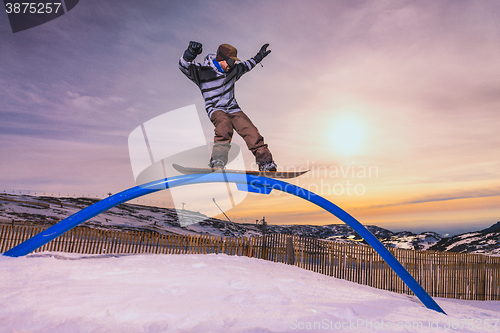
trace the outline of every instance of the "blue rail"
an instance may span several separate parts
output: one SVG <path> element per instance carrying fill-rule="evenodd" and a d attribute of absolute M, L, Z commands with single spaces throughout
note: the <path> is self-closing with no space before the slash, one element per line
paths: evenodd
<path fill-rule="evenodd" d="M 4 253 L 5 256 L 16 257 L 26 255 L 66 232 L 74 227 L 107 210 L 120 204 L 136 198 L 142 196 L 165 189 L 184 185 L 217 182 L 229 182 L 236 183 L 239 189 L 267 194 L 273 190 L 277 190 L 294 195 L 311 202 L 329 212 L 347 224 L 365 240 L 387 263 L 427 308 L 446 314 L 441 308 L 403 266 L 373 234 L 354 218 L 335 204 L 318 195 L 303 188 L 275 179 L 250 175 L 217 172 L 215 173 L 176 176 L 172 178 L 159 180 L 131 188 L 106 198 L 76 213 L 43 231 Z"/>

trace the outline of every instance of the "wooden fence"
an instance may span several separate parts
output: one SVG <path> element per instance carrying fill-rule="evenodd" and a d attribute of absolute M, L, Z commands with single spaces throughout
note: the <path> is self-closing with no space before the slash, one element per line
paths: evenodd
<path fill-rule="evenodd" d="M 206 254 L 211 253 L 254 257 L 281 263 L 289 263 L 311 271 L 394 292 L 412 294 L 410 290 L 385 262 L 371 247 L 360 244 L 346 244 L 303 237 L 275 234 L 251 238 L 242 238 L 220 237 L 205 235 L 189 235 L 161 234 L 153 232 L 125 231 L 114 231 L 77 227 L 39 248 L 34 252 L 49 251 L 89 254 L 115 254 L 138 253 L 173 254 Z M 442 297 L 473 300 L 500 300 L 500 258 L 476 254 L 463 254 L 446 252 L 388 249 L 432 297 Z M 0 225 L 0 253 L 4 252 L 43 230 L 42 228 L 5 225 Z"/>

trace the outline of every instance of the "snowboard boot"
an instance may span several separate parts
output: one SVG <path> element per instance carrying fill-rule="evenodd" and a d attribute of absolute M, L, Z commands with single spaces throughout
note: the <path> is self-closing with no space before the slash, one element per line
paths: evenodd
<path fill-rule="evenodd" d="M 217 169 L 218 170 L 223 169 L 225 168 L 225 164 L 222 160 L 218 159 L 214 159 L 216 160 L 211 160 L 209 164 L 209 167 L 213 169 Z"/>
<path fill-rule="evenodd" d="M 274 162 L 270 161 L 271 162 L 262 162 L 258 163 L 259 167 L 259 171 L 277 171 L 277 166 Z"/>

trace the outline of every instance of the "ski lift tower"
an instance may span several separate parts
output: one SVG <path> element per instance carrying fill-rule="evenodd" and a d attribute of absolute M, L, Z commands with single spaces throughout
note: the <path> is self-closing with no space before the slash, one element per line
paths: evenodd
<path fill-rule="evenodd" d="M 256 220 L 256 224 L 259 229 L 261 230 L 262 234 L 263 235 L 267 234 L 266 233 L 267 222 L 265 221 L 265 217 L 263 217 L 262 220 Z"/>
<path fill-rule="evenodd" d="M 265 220 L 265 217 L 263 217 L 262 220 L 259 221 L 259 220 L 256 221 L 257 227 L 261 230 L 263 239 L 262 240 L 262 257 L 263 259 L 267 259 L 267 239 L 266 235 L 267 223 Z"/>

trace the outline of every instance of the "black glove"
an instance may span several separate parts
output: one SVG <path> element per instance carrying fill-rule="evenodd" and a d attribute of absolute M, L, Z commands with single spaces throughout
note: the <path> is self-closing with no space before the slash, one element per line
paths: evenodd
<path fill-rule="evenodd" d="M 195 55 L 195 56 L 202 53 L 202 44 L 198 42 L 192 41 L 190 41 L 188 49 L 191 53 Z"/>
<path fill-rule="evenodd" d="M 270 45 L 267 43 L 262 46 L 260 50 L 254 58 L 257 63 L 261 62 L 263 58 L 267 56 L 270 52 L 271 54 L 271 50 L 267 50 L 267 47 Z"/>
<path fill-rule="evenodd" d="M 189 45 L 185 52 L 183 56 L 185 60 L 190 62 L 194 60 L 195 59 L 197 55 L 202 53 L 202 44 L 198 42 L 192 41 L 190 41 Z"/>

